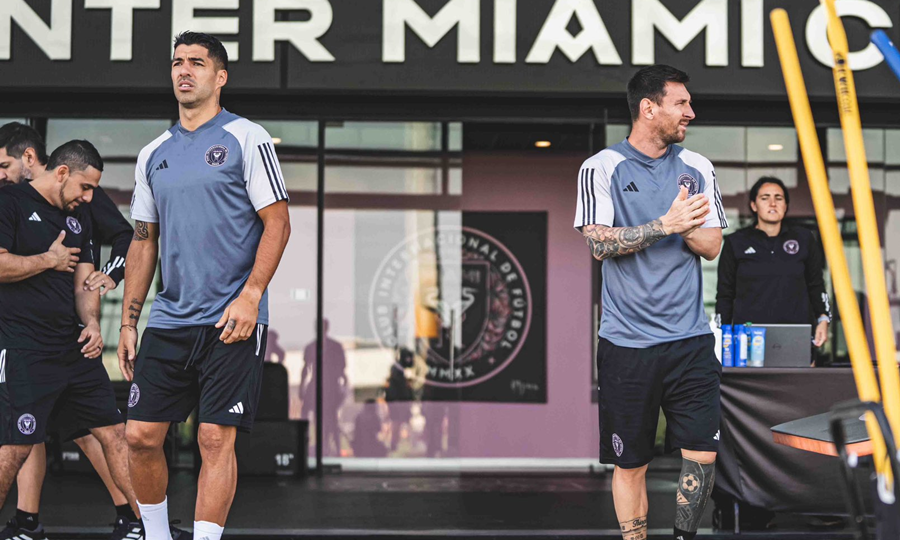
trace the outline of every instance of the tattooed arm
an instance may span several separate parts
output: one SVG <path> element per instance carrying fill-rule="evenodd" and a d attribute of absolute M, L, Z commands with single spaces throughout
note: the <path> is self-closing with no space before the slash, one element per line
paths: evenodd
<path fill-rule="evenodd" d="M 601 225 L 587 225 L 582 228 L 582 232 L 595 259 L 602 260 L 609 258 L 632 254 L 642 250 L 659 241 L 667 236 L 661 221 L 657 219 L 649 223 L 634 227 L 609 227 Z"/>
<path fill-rule="evenodd" d="M 133 239 L 128 251 L 125 275 L 125 287 L 118 353 L 120 368 L 125 378 L 130 381 L 133 375 L 137 344 L 137 324 L 156 269 L 158 252 L 159 225 L 155 223 L 136 221 Z"/>
<path fill-rule="evenodd" d="M 581 230 L 595 258 L 599 260 L 633 254 L 647 248 L 670 234 L 692 233 L 703 223 L 710 210 L 708 197 L 700 193 L 688 199 L 686 189 L 682 188 L 666 214 L 646 224 L 632 227 L 610 227 L 602 225 L 585 225 Z"/>

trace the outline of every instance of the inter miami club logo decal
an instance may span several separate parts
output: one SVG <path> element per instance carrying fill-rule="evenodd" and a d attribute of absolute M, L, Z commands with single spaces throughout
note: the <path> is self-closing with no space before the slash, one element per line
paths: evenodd
<path fill-rule="evenodd" d="M 131 386 L 128 399 L 128 407 L 131 408 L 135 406 L 138 402 L 140 398 L 140 390 L 137 384 L 133 383 Z"/>
<path fill-rule="evenodd" d="M 519 262 L 507 247 L 486 233 L 472 228 L 451 226 L 427 230 L 404 241 L 390 251 L 377 270 L 370 291 L 370 321 L 374 333 L 384 347 L 415 346 L 427 363 L 424 383 L 443 388 L 460 388 L 479 384 L 497 375 L 515 360 L 528 336 L 532 317 L 532 297 L 528 280 Z"/>
<path fill-rule="evenodd" d="M 685 173 L 679 176 L 677 183 L 678 186 L 687 188 L 689 197 L 693 196 L 699 193 L 699 183 L 692 175 Z"/>
<path fill-rule="evenodd" d="M 71 216 L 66 218 L 66 223 L 68 227 L 73 233 L 78 234 L 82 233 L 82 227 L 77 219 Z"/>
<path fill-rule="evenodd" d="M 784 243 L 783 248 L 785 252 L 791 255 L 794 255 L 798 253 L 800 248 L 799 243 L 795 240 L 789 240 Z"/>
<path fill-rule="evenodd" d="M 218 167 L 222 165 L 226 162 L 228 155 L 228 148 L 223 145 L 215 145 L 207 150 L 205 157 L 207 164 L 213 167 Z"/>
<path fill-rule="evenodd" d="M 36 421 L 35 417 L 31 414 L 26 413 L 20 416 L 17 423 L 20 432 L 25 435 L 30 435 L 34 433 L 36 429 Z"/>
<path fill-rule="evenodd" d="M 615 432 L 612 436 L 613 449 L 617 457 L 621 457 L 624 450 L 624 445 L 622 440 Z"/>

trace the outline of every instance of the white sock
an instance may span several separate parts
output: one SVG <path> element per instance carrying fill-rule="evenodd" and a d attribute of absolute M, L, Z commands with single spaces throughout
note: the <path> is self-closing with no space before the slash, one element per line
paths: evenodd
<path fill-rule="evenodd" d="M 145 540 L 172 540 L 171 536 L 166 498 L 162 503 L 147 505 L 137 502 L 140 511 L 145 533 Z"/>
<path fill-rule="evenodd" d="M 211 522 L 203 521 L 194 521 L 193 536 L 194 540 L 221 540 L 224 529 L 223 527 Z"/>

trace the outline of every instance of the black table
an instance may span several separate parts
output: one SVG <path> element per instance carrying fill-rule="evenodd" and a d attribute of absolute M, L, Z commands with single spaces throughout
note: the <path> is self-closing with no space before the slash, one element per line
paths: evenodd
<path fill-rule="evenodd" d="M 717 488 L 739 501 L 772 511 L 829 513 L 846 513 L 846 507 L 840 475 L 840 464 L 837 458 L 813 453 L 779 444 L 773 440 L 772 426 L 828 412 L 834 404 L 858 397 L 850 368 L 724 368 L 721 390 L 722 398 L 722 415 L 720 449 L 717 461 Z"/>
<path fill-rule="evenodd" d="M 838 456 L 831 431 L 831 413 L 823 413 L 780 424 L 771 428 L 774 441 L 779 444 L 806 451 L 831 456 Z M 873 446 L 866 427 L 864 416 L 843 421 L 844 428 L 845 446 L 848 452 L 860 456 L 870 456 L 873 452 Z"/>

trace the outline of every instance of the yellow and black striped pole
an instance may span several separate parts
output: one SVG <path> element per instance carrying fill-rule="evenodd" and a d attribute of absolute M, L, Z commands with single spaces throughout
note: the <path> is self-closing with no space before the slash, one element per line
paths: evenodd
<path fill-rule="evenodd" d="M 834 78 L 857 224 L 874 339 L 875 351 L 878 362 L 882 401 L 887 418 L 895 437 L 900 431 L 900 373 L 897 362 L 897 353 L 887 292 L 880 238 L 878 231 L 853 74 L 849 62 L 849 49 L 846 34 L 833 0 L 822 0 L 828 14 L 828 36 L 834 56 Z"/>
<path fill-rule="evenodd" d="M 803 159 L 825 253 L 831 272 L 838 307 L 843 325 L 859 397 L 863 401 L 880 402 L 880 393 L 870 355 L 860 312 L 844 252 L 832 196 L 830 191 L 825 167 L 810 105 L 788 16 L 784 9 L 772 10 L 770 17 Z M 889 469 L 886 465 L 886 446 L 873 414 L 867 414 L 867 428 L 872 440 L 877 472 L 881 473 Z"/>

